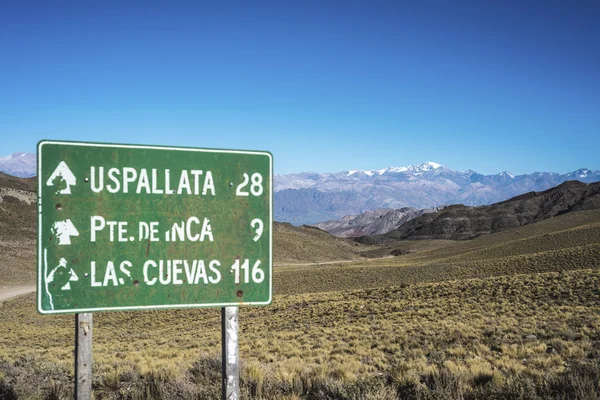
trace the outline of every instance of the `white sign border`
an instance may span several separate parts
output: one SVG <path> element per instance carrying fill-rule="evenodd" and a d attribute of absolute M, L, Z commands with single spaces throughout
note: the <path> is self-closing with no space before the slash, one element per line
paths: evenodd
<path fill-rule="evenodd" d="M 109 311 L 124 311 L 170 309 L 224 307 L 250 305 L 271 305 L 273 292 L 273 187 L 273 155 L 267 151 L 234 150 L 193 148 L 150 145 L 117 144 L 103 143 L 43 140 L 37 144 L 37 171 L 38 191 L 37 195 L 38 205 L 38 239 L 37 304 L 38 312 L 42 314 L 55 314 L 78 313 Z M 269 299 L 264 302 L 243 302 L 200 304 L 187 304 L 165 305 L 89 308 L 62 310 L 42 310 L 42 269 L 43 265 L 42 258 L 42 164 L 42 151 L 44 145 L 61 145 L 91 147 L 122 148 L 179 151 L 210 153 L 239 154 L 260 155 L 267 156 L 269 160 L 270 178 L 270 183 L 269 215 L 270 219 L 269 240 Z"/>

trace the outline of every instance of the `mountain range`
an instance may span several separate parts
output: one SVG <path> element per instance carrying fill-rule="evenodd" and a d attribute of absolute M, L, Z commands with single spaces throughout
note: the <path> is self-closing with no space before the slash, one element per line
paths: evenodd
<path fill-rule="evenodd" d="M 439 239 L 462 240 L 491 234 L 534 223 L 567 213 L 588 210 L 600 209 L 600 182 L 588 184 L 577 181 L 567 181 L 551 189 L 541 192 L 529 192 L 495 204 L 475 207 L 460 205 L 454 205 L 448 206 L 437 212 L 425 213 L 404 223 L 398 228 L 382 235 L 364 236 L 356 239 L 359 243 L 372 244 L 379 244 L 408 239 L 416 240 L 425 239 Z"/>
<path fill-rule="evenodd" d="M 377 170 L 352 170 L 335 173 L 305 173 L 282 175 L 274 175 L 275 220 L 298 224 L 313 224 L 323 221 L 339 219 L 345 216 L 359 214 L 369 210 L 387 209 L 400 209 L 406 207 L 424 209 L 451 204 L 459 204 L 474 206 L 496 203 L 527 192 L 547 190 L 569 180 L 577 180 L 587 183 L 600 181 L 600 170 L 593 171 L 585 168 L 564 174 L 545 172 L 535 172 L 530 174 L 514 175 L 506 171 L 493 175 L 483 175 L 472 170 L 456 171 L 434 162 L 427 162 L 417 166 L 393 167 Z"/>
<path fill-rule="evenodd" d="M 526 192 L 547 190 L 569 180 L 577 180 L 587 183 L 600 181 L 600 171 L 584 168 L 564 174 L 545 172 L 535 172 L 530 174 L 514 175 L 506 171 L 493 175 L 484 175 L 472 170 L 462 171 L 453 170 L 435 162 L 426 162 L 416 166 L 392 167 L 376 170 L 351 170 L 334 173 L 316 173 L 274 174 L 274 220 L 300 225 L 339 219 L 345 216 L 381 209 L 399 209 L 407 207 L 418 209 L 427 209 L 449 204 L 462 204 L 470 206 L 484 205 L 502 201 Z M 0 158 L 0 172 L 21 177 L 30 177 L 36 175 L 36 155 L 29 153 L 16 153 L 10 156 Z"/>

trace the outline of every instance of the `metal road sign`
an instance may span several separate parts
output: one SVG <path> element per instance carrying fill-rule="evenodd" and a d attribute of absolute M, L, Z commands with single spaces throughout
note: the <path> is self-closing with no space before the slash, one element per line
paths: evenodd
<path fill-rule="evenodd" d="M 267 152 L 43 141 L 38 144 L 38 310 L 42 313 L 76 313 L 115 310 L 225 306 L 270 304 L 272 296 L 272 155 Z"/>

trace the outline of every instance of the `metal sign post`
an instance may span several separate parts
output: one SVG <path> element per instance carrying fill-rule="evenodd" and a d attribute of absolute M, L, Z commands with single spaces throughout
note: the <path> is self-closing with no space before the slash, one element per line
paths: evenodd
<path fill-rule="evenodd" d="M 239 364 L 238 325 L 238 307 L 223 307 L 221 310 L 222 334 L 222 400 L 239 400 Z"/>
<path fill-rule="evenodd" d="M 75 360 L 75 400 L 91 400 L 92 396 L 92 313 L 75 314 L 76 333 L 75 331 L 75 347 L 76 351 Z"/>

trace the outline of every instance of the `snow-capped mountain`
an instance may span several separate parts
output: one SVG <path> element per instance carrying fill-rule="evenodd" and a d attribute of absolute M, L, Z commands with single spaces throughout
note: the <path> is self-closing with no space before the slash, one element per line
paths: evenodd
<path fill-rule="evenodd" d="M 435 171 L 439 169 L 445 169 L 442 165 L 434 162 L 426 162 L 418 166 L 396 167 L 392 167 L 376 170 L 353 170 L 343 171 L 336 173 L 326 173 L 322 174 L 314 173 L 305 173 L 282 175 L 275 174 L 274 187 L 275 192 L 286 189 L 298 189 L 311 187 L 328 180 L 338 180 L 344 177 L 350 178 L 351 181 L 355 178 L 370 178 L 373 180 L 380 177 L 403 173 L 410 173 L 418 176 L 424 173 Z"/>
<path fill-rule="evenodd" d="M 357 215 L 366 211 L 386 208 L 395 209 L 406 207 L 425 209 L 447 204 L 484 205 L 502 201 L 526 192 L 546 190 L 569 180 L 577 180 L 587 183 L 600 181 L 600 171 L 583 168 L 564 174 L 542 172 L 520 175 L 514 175 L 506 171 L 493 175 L 483 175 L 471 170 L 461 171 L 450 169 L 439 163 L 429 161 L 419 165 L 368 170 L 351 170 L 334 173 L 300 173 L 274 176 L 274 208 L 275 220 L 297 224 L 312 224 L 324 221 L 339 219 L 348 215 Z M 0 158 L 0 172 L 21 177 L 36 176 L 36 155 L 29 153 L 16 153 L 10 156 Z"/>
<path fill-rule="evenodd" d="M 428 161 L 418 166 L 398 167 L 391 167 L 383 169 L 377 170 L 351 170 L 347 171 L 348 177 L 357 173 L 361 173 L 365 175 L 370 176 L 382 175 L 386 173 L 392 173 L 411 172 L 415 174 L 418 174 L 438 169 L 443 167 L 442 165 L 437 163 Z"/>
<path fill-rule="evenodd" d="M 275 204 L 275 220 L 298 224 L 309 224 L 359 214 L 365 211 L 387 208 L 398 209 L 405 207 L 424 209 L 446 204 L 483 205 L 502 201 L 526 192 L 547 190 L 569 180 L 577 180 L 587 183 L 600 181 L 600 171 L 581 169 L 565 174 L 537 172 L 531 174 L 515 175 L 507 171 L 492 175 L 484 175 L 471 170 L 463 171 L 456 171 L 434 162 L 427 162 L 416 166 L 392 167 L 376 170 L 353 170 L 322 174 L 314 173 L 304 173 L 274 176 Z"/>
<path fill-rule="evenodd" d="M 0 172 L 19 177 L 31 177 L 36 175 L 36 155 L 29 153 L 16 153 L 5 157 L 0 157 Z"/>

